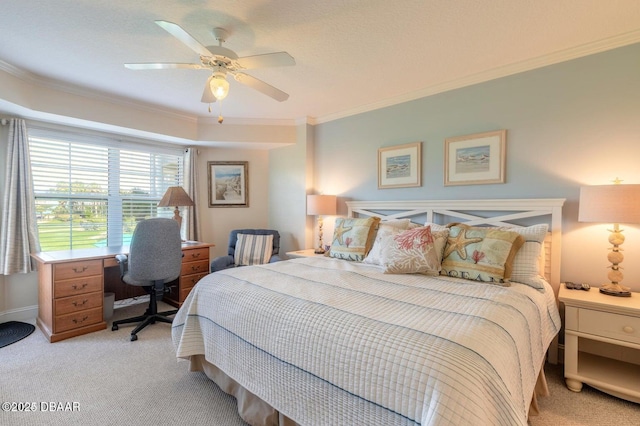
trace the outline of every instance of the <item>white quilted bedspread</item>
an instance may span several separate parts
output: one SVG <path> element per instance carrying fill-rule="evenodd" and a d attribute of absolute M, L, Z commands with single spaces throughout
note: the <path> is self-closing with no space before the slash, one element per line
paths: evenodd
<path fill-rule="evenodd" d="M 542 292 L 520 284 L 504 287 L 470 281 L 414 275 L 386 275 L 376 266 L 326 258 L 305 258 L 258 266 L 234 268 L 208 275 L 197 284 L 173 321 L 173 340 L 179 358 L 204 353 L 207 360 L 285 415 L 304 425 L 526 425 L 528 408 L 535 384 L 547 347 L 560 328 L 560 320 L 551 288 Z"/>

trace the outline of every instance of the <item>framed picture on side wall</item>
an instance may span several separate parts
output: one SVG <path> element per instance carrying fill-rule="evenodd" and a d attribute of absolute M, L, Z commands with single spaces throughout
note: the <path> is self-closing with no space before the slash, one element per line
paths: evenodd
<path fill-rule="evenodd" d="M 208 193 L 209 207 L 249 207 L 248 181 L 248 161 L 208 161 Z"/>
<path fill-rule="evenodd" d="M 506 130 L 494 131 L 450 138 L 445 139 L 445 171 L 444 186 L 505 183 L 506 139 Z"/>
<path fill-rule="evenodd" d="M 414 187 L 421 186 L 421 142 L 413 143 L 378 149 L 378 189 L 393 188 Z"/>

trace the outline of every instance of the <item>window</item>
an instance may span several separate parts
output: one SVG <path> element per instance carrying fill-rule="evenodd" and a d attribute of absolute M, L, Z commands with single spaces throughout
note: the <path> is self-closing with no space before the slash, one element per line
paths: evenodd
<path fill-rule="evenodd" d="M 138 221 L 153 217 L 173 217 L 172 208 L 158 208 L 157 204 L 169 186 L 183 186 L 184 149 L 164 149 L 142 144 L 124 143 L 115 139 L 49 130 L 29 128 L 29 142 L 39 237 L 42 251 L 49 251 L 127 245 Z"/>

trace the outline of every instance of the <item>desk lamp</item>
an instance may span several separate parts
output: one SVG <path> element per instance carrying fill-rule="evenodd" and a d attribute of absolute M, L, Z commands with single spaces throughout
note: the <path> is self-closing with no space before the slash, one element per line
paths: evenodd
<path fill-rule="evenodd" d="M 326 252 L 323 246 L 323 215 L 336 215 L 336 195 L 307 195 L 307 215 L 311 215 L 318 216 L 319 236 L 319 246 L 313 251 L 317 254 L 322 254 Z"/>
<path fill-rule="evenodd" d="M 158 207 L 166 207 L 175 206 L 174 215 L 173 219 L 177 221 L 181 228 L 182 222 L 182 218 L 180 215 L 179 206 L 194 206 L 193 202 L 189 196 L 182 187 L 178 186 L 169 187 L 162 198 L 158 204 Z"/>
<path fill-rule="evenodd" d="M 580 191 L 579 212 L 578 222 L 604 222 L 613 223 L 613 229 L 610 230 L 609 241 L 613 246 L 607 258 L 611 264 L 608 276 L 610 283 L 603 284 L 600 288 L 600 292 L 608 295 L 628 297 L 632 295 L 629 288 L 620 284 L 623 278 L 620 265 L 624 258 L 621 247 L 625 239 L 618 223 L 640 223 L 640 184 L 622 185 L 617 178 L 614 185 L 583 186 Z"/>

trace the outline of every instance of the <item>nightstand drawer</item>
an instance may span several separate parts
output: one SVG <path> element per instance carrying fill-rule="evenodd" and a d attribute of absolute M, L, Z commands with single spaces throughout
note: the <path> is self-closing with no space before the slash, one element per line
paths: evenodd
<path fill-rule="evenodd" d="M 633 343 L 640 344 L 640 318 L 586 309 L 579 309 L 578 331 L 585 333 L 601 336 Z"/>

